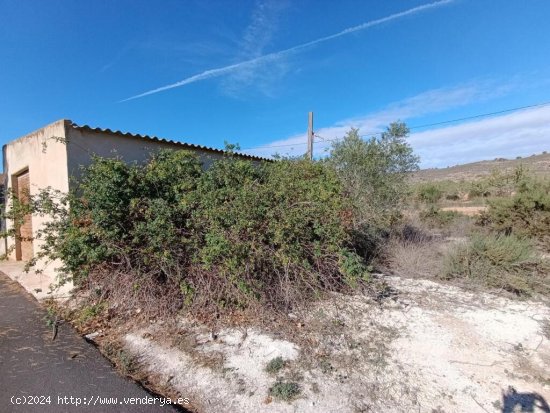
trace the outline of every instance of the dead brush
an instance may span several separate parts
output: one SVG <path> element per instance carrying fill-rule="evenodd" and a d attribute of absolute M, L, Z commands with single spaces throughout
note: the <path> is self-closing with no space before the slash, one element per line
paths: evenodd
<path fill-rule="evenodd" d="M 426 278 L 432 278 L 438 276 L 442 270 L 442 248 L 444 248 L 444 243 L 441 238 L 420 227 L 413 225 L 407 224 L 392 233 L 384 246 L 378 259 L 380 266 L 390 272 L 409 277 Z"/>
<path fill-rule="evenodd" d="M 103 265 L 95 269 L 88 278 L 87 283 L 93 286 L 101 291 L 101 297 L 107 300 L 112 308 L 121 316 L 125 314 L 134 317 L 142 315 L 146 317 L 155 316 L 168 318 L 183 307 L 183 299 L 176 282 L 168 277 L 160 277 L 157 271 L 152 271 L 148 273 L 137 273 L 133 268 L 115 267 Z"/>
<path fill-rule="evenodd" d="M 442 270 L 442 254 L 440 250 L 441 244 L 437 242 L 418 243 L 400 240 L 392 240 L 387 245 L 385 251 L 386 255 L 385 259 L 388 266 L 391 271 L 404 276 L 419 278 L 433 278 L 438 276 Z"/>

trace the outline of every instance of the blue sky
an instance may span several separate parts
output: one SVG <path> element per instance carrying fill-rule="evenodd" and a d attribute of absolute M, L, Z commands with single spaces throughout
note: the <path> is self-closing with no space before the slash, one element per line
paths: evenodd
<path fill-rule="evenodd" d="M 315 142 L 316 154 L 322 156 L 332 139 L 340 138 L 350 126 L 358 127 L 365 135 L 379 130 L 397 118 L 415 126 L 550 101 L 550 1 L 540 0 L 361 1 L 265 0 L 237 1 L 164 0 L 159 2 L 128 0 L 52 1 L 0 0 L 0 142 L 4 143 L 63 117 L 77 123 L 152 135 L 222 148 L 225 140 L 239 143 L 246 151 L 260 155 L 304 153 L 308 111 L 315 111 L 315 131 L 326 140 Z M 550 106 L 545 106 L 436 127 L 413 129 L 410 140 L 425 167 L 442 166 L 487 158 L 524 156 L 550 149 Z"/>

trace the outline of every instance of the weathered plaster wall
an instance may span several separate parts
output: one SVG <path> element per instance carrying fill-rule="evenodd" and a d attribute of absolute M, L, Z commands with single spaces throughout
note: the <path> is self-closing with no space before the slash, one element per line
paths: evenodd
<path fill-rule="evenodd" d="M 65 192 L 68 191 L 67 149 L 62 141 L 65 137 L 65 122 L 60 120 L 35 131 L 7 144 L 3 147 L 4 157 L 4 171 L 6 175 L 7 189 L 13 189 L 13 177 L 28 168 L 30 179 L 30 195 L 37 195 L 40 190 L 48 187 Z M 35 286 L 37 282 L 36 277 L 40 278 L 38 284 L 47 289 L 50 283 L 55 279 L 56 273 L 55 268 L 59 267 L 60 262 L 47 264 L 43 261 L 38 263 L 36 269 L 42 270 L 43 274 L 37 275 L 32 272 L 27 275 L 27 279 L 17 279 L 23 284 L 30 282 Z M 33 236 L 36 235 L 48 218 L 33 214 L 32 219 Z M 8 239 L 6 243 L 7 248 L 13 250 L 8 253 L 9 260 L 15 260 L 14 239 Z M 34 239 L 33 244 L 34 253 L 40 250 L 42 243 L 40 239 Z M 5 228 L 9 229 L 13 227 L 13 223 L 7 220 Z"/>
<path fill-rule="evenodd" d="M 67 129 L 68 172 L 70 176 L 77 179 L 80 175 L 81 166 L 85 166 L 90 164 L 92 155 L 97 155 L 103 157 L 119 157 L 126 162 L 136 162 L 140 163 L 144 162 L 149 158 L 150 154 L 162 149 L 183 150 L 182 146 L 167 142 L 156 142 L 137 137 L 116 135 L 106 132 L 100 132 L 92 130 L 73 128 L 69 125 Z M 198 155 L 206 168 L 216 159 L 220 158 L 221 154 L 204 150 L 189 149 Z"/>
<path fill-rule="evenodd" d="M 64 120 L 60 120 L 9 143 L 4 146 L 4 171 L 7 176 L 7 188 L 10 189 L 14 186 L 12 180 L 15 175 L 28 168 L 30 177 L 30 195 L 37 195 L 42 188 L 50 187 L 64 192 L 68 191 L 67 149 L 65 144 L 56 138 L 65 139 L 65 133 Z M 33 233 L 39 230 L 47 218 L 34 215 L 32 221 Z M 11 253 L 10 258 L 15 260 L 15 254 Z M 13 240 L 8 242 L 8 248 L 13 244 Z M 12 224 L 8 221 L 6 224 L 9 229 Z"/>

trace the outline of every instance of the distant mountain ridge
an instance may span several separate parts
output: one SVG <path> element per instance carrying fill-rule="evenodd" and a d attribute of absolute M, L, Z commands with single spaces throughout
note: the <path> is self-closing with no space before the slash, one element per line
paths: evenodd
<path fill-rule="evenodd" d="M 512 170 L 520 165 L 524 165 L 532 173 L 538 176 L 550 177 L 550 153 L 542 152 L 544 153 L 512 159 L 497 158 L 493 160 L 487 160 L 470 163 L 444 168 L 433 168 L 421 170 L 413 174 L 411 178 L 413 182 L 421 182 L 447 180 L 456 181 L 477 179 L 489 175 L 494 169 L 503 170 Z"/>

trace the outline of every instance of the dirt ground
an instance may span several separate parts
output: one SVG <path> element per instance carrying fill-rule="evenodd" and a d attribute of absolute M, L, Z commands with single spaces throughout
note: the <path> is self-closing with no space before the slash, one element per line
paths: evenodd
<path fill-rule="evenodd" d="M 541 301 L 518 301 L 487 293 L 469 292 L 456 287 L 421 279 L 384 277 L 391 287 L 388 299 L 378 300 L 362 295 L 350 296 L 335 295 L 302 314 L 289 314 L 288 323 L 295 324 L 295 340 L 273 331 L 263 331 L 258 328 L 221 330 L 215 333 L 182 319 L 176 331 L 168 337 L 162 323 L 126 332 L 123 339 L 125 350 L 134 355 L 144 369 L 164 386 L 191 399 L 196 409 L 202 412 L 238 411 L 263 412 L 510 412 L 547 412 L 550 399 L 550 307 Z M 283 362 L 278 371 L 266 372 L 267 364 L 279 356 Z M 279 393 L 281 384 L 294 391 Z"/>
<path fill-rule="evenodd" d="M 483 212 L 487 210 L 487 206 L 451 206 L 447 207 L 444 207 L 440 209 L 443 211 L 452 211 L 460 213 L 467 216 L 477 216 L 481 214 Z"/>

